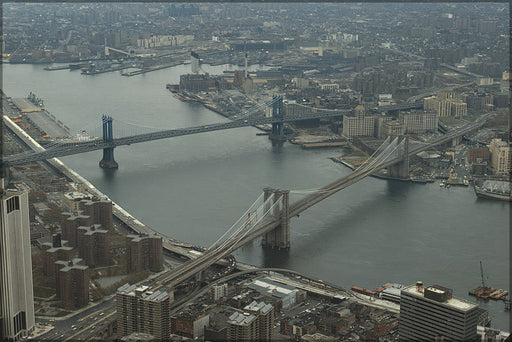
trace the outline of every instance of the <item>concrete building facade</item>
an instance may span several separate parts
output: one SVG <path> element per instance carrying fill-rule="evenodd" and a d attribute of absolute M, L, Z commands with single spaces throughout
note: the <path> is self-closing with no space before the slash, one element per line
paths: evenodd
<path fill-rule="evenodd" d="M 403 123 L 404 127 L 405 133 L 421 133 L 429 131 L 436 131 L 438 126 L 438 118 L 436 114 L 432 113 L 406 113 L 401 115 L 401 119 Z"/>
<path fill-rule="evenodd" d="M 375 118 L 371 116 L 348 116 L 344 115 L 343 118 L 343 127 L 342 134 L 350 139 L 356 136 L 360 136 L 373 137 L 375 130 Z"/>
<path fill-rule="evenodd" d="M 80 211 L 80 201 L 84 200 L 85 199 L 89 199 L 92 197 L 89 195 L 81 192 L 75 191 L 70 191 L 72 192 L 67 192 L 62 195 L 62 204 L 64 208 L 73 213 L 76 213 L 79 209 Z"/>
<path fill-rule="evenodd" d="M 404 135 L 404 127 L 403 123 L 397 120 L 392 120 L 384 123 L 383 124 L 383 131 L 382 133 L 383 137 Z"/>
<path fill-rule="evenodd" d="M 491 168 L 494 174 L 499 175 L 506 176 L 510 176 L 512 169 L 512 147 L 506 142 L 500 139 L 492 139 L 489 145 L 489 149 L 491 156 Z"/>
<path fill-rule="evenodd" d="M 400 341 L 475 341 L 477 337 L 477 327 L 479 316 L 478 306 L 467 301 L 452 296 L 451 292 L 437 286 L 433 286 L 424 288 L 420 281 L 418 284 L 406 287 L 401 290 L 400 304 L 399 335 Z"/>
<path fill-rule="evenodd" d="M 247 313 L 234 312 L 229 318 L 227 322 L 227 342 L 235 342 L 244 341 L 242 342 L 256 341 L 258 340 L 257 335 L 257 317 L 251 314 Z"/>
<path fill-rule="evenodd" d="M 34 328 L 35 324 L 33 290 L 32 267 L 30 243 L 28 192 L 21 187 L 17 189 L 8 189 L 3 194 L 3 180 L 0 192 L 0 279 L 0 340 L 16 341 L 28 335 Z"/>
<path fill-rule="evenodd" d="M 245 307 L 244 306 L 244 310 L 256 316 L 256 333 L 258 341 L 273 341 L 273 336 L 272 331 L 274 324 L 274 309 L 272 305 L 264 302 L 258 302 L 254 301 Z"/>

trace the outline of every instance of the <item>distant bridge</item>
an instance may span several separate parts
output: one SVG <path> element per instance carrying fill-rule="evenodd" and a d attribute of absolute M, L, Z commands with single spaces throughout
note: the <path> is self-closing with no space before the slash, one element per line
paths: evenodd
<path fill-rule="evenodd" d="M 272 136 L 276 137 L 283 136 L 283 123 L 316 119 L 333 118 L 341 118 L 342 114 L 352 113 L 351 109 L 337 110 L 323 110 L 314 108 L 309 112 L 301 114 L 285 115 L 282 106 L 282 97 L 274 97 L 273 101 L 269 103 L 273 106 L 273 115 L 270 117 L 249 117 L 223 123 L 210 124 L 186 128 L 172 129 L 154 132 L 138 134 L 117 138 L 113 138 L 112 122 L 112 118 L 103 116 L 103 139 L 98 138 L 87 141 L 79 141 L 55 143 L 51 145 L 43 150 L 26 152 L 10 156 L 4 158 L 5 165 L 17 165 L 59 157 L 99 150 L 104 150 L 104 156 L 102 161 L 105 167 L 109 167 L 108 163 L 114 164 L 113 151 L 115 147 L 181 136 L 250 126 L 271 124 L 273 128 Z"/>

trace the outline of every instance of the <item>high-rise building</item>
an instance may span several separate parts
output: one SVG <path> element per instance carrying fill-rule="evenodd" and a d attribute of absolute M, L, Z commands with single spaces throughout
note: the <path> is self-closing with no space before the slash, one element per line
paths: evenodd
<path fill-rule="evenodd" d="M 251 313 L 257 317 L 256 322 L 256 332 L 258 341 L 269 341 L 273 340 L 272 331 L 274 323 L 274 313 L 273 306 L 264 302 L 258 302 L 254 301 L 246 306 L 244 310 Z"/>
<path fill-rule="evenodd" d="M 453 94 L 443 94 L 439 96 L 434 96 L 428 97 L 424 99 L 424 109 L 428 111 L 432 111 L 436 113 L 439 117 L 452 116 L 463 116 L 467 114 L 467 104 L 461 100 L 453 98 Z"/>
<path fill-rule="evenodd" d="M 32 270 L 29 221 L 28 192 L 21 186 L 16 189 L 9 189 L 2 193 L 4 187 L 0 188 L 0 279 L 0 339 L 15 341 L 26 336 L 33 330 L 35 325 Z"/>
<path fill-rule="evenodd" d="M 143 270 L 150 270 L 154 272 L 158 272 L 162 270 L 163 266 L 163 259 L 162 238 L 158 236 L 140 235 L 127 235 L 127 267 L 129 273 L 135 272 L 139 272 Z"/>
<path fill-rule="evenodd" d="M 461 299 L 452 296 L 452 290 L 442 287 L 436 285 L 424 288 L 420 281 L 415 285 L 409 286 L 401 290 L 400 305 L 399 332 L 399 337 L 400 341 L 474 341 L 477 337 L 477 326 L 480 314 L 477 305 Z"/>
<path fill-rule="evenodd" d="M 257 318 L 254 314 L 246 313 L 234 312 L 229 318 L 227 322 L 227 342 L 235 342 L 243 341 L 246 342 L 259 340 L 257 338 L 257 323 L 256 325 Z"/>
<path fill-rule="evenodd" d="M 499 139 L 492 139 L 490 144 L 489 149 L 491 156 L 491 167 L 494 174 L 498 175 L 509 176 L 512 170 L 512 147 L 510 147 L 508 143 Z"/>
<path fill-rule="evenodd" d="M 76 253 L 76 252 L 72 247 L 66 246 L 67 241 L 61 239 L 61 233 L 52 235 L 52 243 L 46 243 L 42 244 L 44 252 L 44 257 L 43 272 L 45 276 L 55 277 L 55 261 L 60 260 L 67 261 L 72 259 Z"/>
<path fill-rule="evenodd" d="M 108 231 L 100 228 L 102 227 L 98 224 L 94 224 L 89 226 L 82 226 L 78 227 L 78 254 L 80 258 L 83 258 L 86 265 L 93 267 L 109 265 L 111 261 L 108 235 Z"/>
<path fill-rule="evenodd" d="M 226 283 L 222 283 L 224 284 L 214 285 L 212 286 L 210 294 L 211 294 L 211 298 L 215 301 L 217 301 L 221 298 L 227 296 L 228 290 L 228 284 Z"/>
<path fill-rule="evenodd" d="M 78 230 L 77 230 L 79 226 L 89 226 L 94 223 L 92 217 L 84 215 L 82 211 L 79 211 L 75 213 L 62 213 L 61 224 L 62 238 L 68 242 L 69 246 L 74 247 L 78 246 L 77 238 L 78 234 Z"/>
<path fill-rule="evenodd" d="M 117 306 L 117 331 L 118 337 L 123 337 L 129 335 L 134 332 L 140 332 L 150 334 L 157 340 L 167 340 L 170 336 L 170 305 L 173 295 L 163 291 L 150 291 L 147 286 L 141 286 L 125 284 L 118 289 L 116 294 Z"/>
<path fill-rule="evenodd" d="M 78 258 L 67 261 L 56 261 L 55 264 L 56 291 L 58 300 L 60 299 L 64 307 L 71 310 L 82 307 L 88 304 L 89 300 L 89 267 L 82 264 L 83 259 Z"/>
<path fill-rule="evenodd" d="M 422 133 L 428 131 L 436 131 L 438 126 L 438 118 L 436 114 L 432 113 L 405 113 L 400 116 L 403 122 L 405 133 Z"/>
<path fill-rule="evenodd" d="M 355 136 L 365 136 L 370 137 L 374 136 L 375 126 L 375 118 L 372 116 L 360 116 L 362 115 L 354 116 L 349 116 L 343 115 L 343 135 L 350 139 Z"/>
<path fill-rule="evenodd" d="M 95 224 L 100 224 L 104 230 L 108 230 L 112 229 L 113 224 L 112 205 L 112 201 L 105 199 L 87 199 L 81 200 L 79 204 L 80 210 L 82 210 L 84 215 L 90 216 Z"/>

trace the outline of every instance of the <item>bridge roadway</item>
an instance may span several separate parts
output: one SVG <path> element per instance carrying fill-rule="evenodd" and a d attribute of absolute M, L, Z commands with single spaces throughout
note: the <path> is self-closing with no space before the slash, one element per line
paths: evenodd
<path fill-rule="evenodd" d="M 320 112 L 286 116 L 282 119 L 278 118 L 268 117 L 253 118 L 245 120 L 239 120 L 222 123 L 210 124 L 186 128 L 165 130 L 156 132 L 141 134 L 119 138 L 115 138 L 112 142 L 105 142 L 99 138 L 94 140 L 83 142 L 75 142 L 63 143 L 43 151 L 32 151 L 9 156 L 3 159 L 5 164 L 12 165 L 18 165 L 36 161 L 40 161 L 56 157 L 59 157 L 109 148 L 114 148 L 118 146 L 128 145 L 150 141 L 200 133 L 243 127 L 268 124 L 276 123 L 300 121 L 325 118 L 333 118 L 340 117 L 345 113 L 349 113 L 353 111 L 348 109 L 335 112 Z"/>
<path fill-rule="evenodd" d="M 182 267 L 172 270 L 169 275 L 164 275 L 160 278 L 160 284 L 154 289 L 161 288 L 165 285 L 172 287 L 189 278 L 210 266 L 214 263 L 252 240 L 277 227 L 280 223 L 280 219 L 267 216 L 262 222 L 253 227 L 247 232 L 228 239 L 216 248 L 210 251 L 206 251 L 201 257 L 186 263 Z M 402 158 L 392 158 L 388 160 L 385 158 L 373 167 L 366 168 L 364 167 L 320 189 L 315 193 L 297 202 L 290 206 L 290 217 L 296 216 L 308 208 L 329 196 L 375 172 L 400 161 Z M 441 137 L 434 140 L 427 144 L 415 147 L 409 149 L 408 155 L 410 156 L 436 145 L 448 142 L 457 136 L 465 134 L 483 125 L 490 114 L 487 114 L 479 119 Z M 356 297 L 362 300 L 367 301 L 366 297 L 362 298 L 351 291 L 343 289 L 331 284 L 325 284 L 332 288 L 341 291 L 350 296 Z M 88 327 L 66 338 L 69 340 L 90 331 L 92 327 Z M 110 307 L 108 313 L 101 319 L 96 324 L 101 321 L 113 318 L 115 314 L 115 310 Z M 242 274 L 238 273 L 221 279 L 218 281 L 225 281 Z M 181 301 L 174 304 L 178 307 L 182 305 L 185 301 Z M 204 292 L 195 292 L 191 295 L 195 297 Z"/>
<path fill-rule="evenodd" d="M 276 228 L 281 222 L 279 217 L 274 217 L 266 216 L 260 223 L 251 228 L 241 236 L 236 234 L 228 239 L 222 244 L 215 249 L 206 251 L 202 256 L 185 264 L 180 268 L 175 270 L 162 280 L 162 285 L 169 285 L 171 288 L 195 275 L 254 239 Z M 307 209 L 326 198 L 374 173 L 401 161 L 402 157 L 385 158 L 382 160 L 378 160 L 379 156 L 376 156 L 377 162 L 369 167 L 364 166 L 350 174 L 339 179 L 319 189 L 313 193 L 290 205 L 289 210 L 289 218 L 297 216 Z M 476 120 L 461 127 L 457 130 L 444 135 L 425 144 L 410 148 L 407 155 L 412 156 L 431 147 L 451 141 L 455 137 L 465 134 L 476 129 L 484 124 L 487 119 L 491 114 L 487 114 Z"/>

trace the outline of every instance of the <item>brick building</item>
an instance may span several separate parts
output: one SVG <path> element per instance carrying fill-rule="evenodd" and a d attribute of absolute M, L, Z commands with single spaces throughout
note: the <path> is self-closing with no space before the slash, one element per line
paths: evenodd
<path fill-rule="evenodd" d="M 59 261 L 55 262 L 56 285 L 57 299 L 60 299 L 64 308 L 72 310 L 82 307 L 88 304 L 89 300 L 89 270 L 88 266 L 82 264 L 83 260 L 79 258 L 77 258 L 67 261 Z"/>
<path fill-rule="evenodd" d="M 91 217 L 94 224 L 101 224 L 102 228 L 108 230 L 112 229 L 113 223 L 112 206 L 112 202 L 106 199 L 85 199 L 80 201 L 79 206 L 82 211 L 84 215 Z"/>
<path fill-rule="evenodd" d="M 108 237 L 108 231 L 100 228 L 102 227 L 98 224 L 87 226 L 82 226 L 78 227 L 78 253 L 79 257 L 83 258 L 86 265 L 93 267 L 109 265 L 111 262 L 109 238 Z"/>
<path fill-rule="evenodd" d="M 73 259 L 76 253 L 76 252 L 72 247 L 66 246 L 67 241 L 61 239 L 61 234 L 54 234 L 52 237 L 52 242 L 42 244 L 44 252 L 44 257 L 43 272 L 45 276 L 55 277 L 55 262 L 59 260 L 67 261 Z"/>
<path fill-rule="evenodd" d="M 79 226 L 89 226 L 94 223 L 92 217 L 85 215 L 80 210 L 76 213 L 63 213 L 60 224 L 61 222 L 62 239 L 68 241 L 68 245 L 72 247 L 78 247 L 78 230 L 77 230 Z"/>
<path fill-rule="evenodd" d="M 128 273 L 137 272 L 144 270 L 150 270 L 157 273 L 163 269 L 163 259 L 162 238 L 157 236 L 141 235 L 126 235 L 127 251 L 127 265 Z"/>

